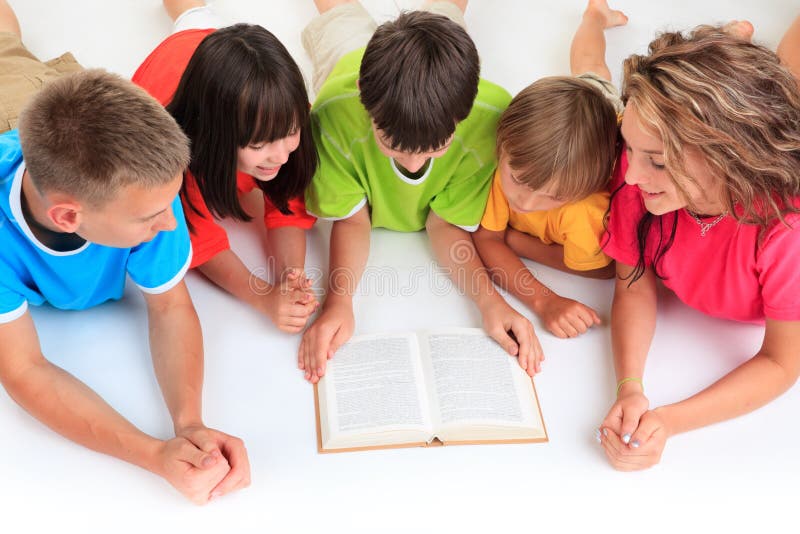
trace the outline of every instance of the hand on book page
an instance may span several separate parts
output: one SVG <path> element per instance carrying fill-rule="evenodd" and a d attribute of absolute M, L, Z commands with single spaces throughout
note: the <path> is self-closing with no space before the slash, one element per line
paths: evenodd
<path fill-rule="evenodd" d="M 324 304 L 322 313 L 306 331 L 303 335 L 298 351 L 298 368 L 304 371 L 305 378 L 315 385 L 325 373 L 327 362 L 344 343 L 352 337 L 355 325 L 355 321 L 351 304 L 331 301 L 330 297 Z"/>
<path fill-rule="evenodd" d="M 541 371 L 541 362 L 545 359 L 541 346 L 530 321 L 515 310 L 501 298 L 497 298 L 481 308 L 484 330 L 510 355 L 517 356 L 519 364 L 530 377 Z"/>

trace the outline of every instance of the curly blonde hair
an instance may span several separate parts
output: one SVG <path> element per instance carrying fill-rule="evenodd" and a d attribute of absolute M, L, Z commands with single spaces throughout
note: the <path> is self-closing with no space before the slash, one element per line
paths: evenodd
<path fill-rule="evenodd" d="M 721 27 L 699 26 L 688 34 L 664 33 L 650 43 L 647 55 L 631 55 L 624 63 L 623 101 L 634 106 L 644 127 L 663 140 L 665 165 L 678 189 L 688 198 L 680 181 L 697 183 L 686 171 L 685 156 L 687 149 L 694 149 L 700 153 L 714 180 L 721 181 L 727 211 L 741 223 L 758 225 L 763 228 L 776 219 L 785 223 L 784 215 L 800 211 L 794 204 L 800 193 L 800 90 L 790 71 L 780 64 L 778 57 L 766 48 L 728 34 Z"/>

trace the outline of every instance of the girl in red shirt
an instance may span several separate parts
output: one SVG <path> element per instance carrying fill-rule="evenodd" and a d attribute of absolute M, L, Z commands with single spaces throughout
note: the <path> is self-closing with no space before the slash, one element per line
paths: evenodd
<path fill-rule="evenodd" d="M 302 196 L 316 169 L 317 159 L 309 122 L 309 102 L 302 74 L 285 48 L 273 34 L 258 25 L 239 24 L 219 29 L 186 29 L 169 36 L 146 58 L 132 79 L 163 103 L 191 140 L 191 159 L 181 193 L 193 248 L 192 264 L 211 281 L 268 316 L 281 330 L 293 333 L 301 331 L 317 305 L 304 272 L 306 232 L 315 222 L 306 212 Z M 264 219 L 272 254 L 267 261 L 272 283 L 252 272 L 230 248 L 228 237 L 218 220 L 226 218 L 248 222 L 253 217 L 240 203 L 241 195 L 257 189 L 263 194 Z M 179 29 L 194 20 L 201 25 L 213 24 L 209 10 L 202 1 L 191 2 L 177 1 L 177 5 L 193 8 L 177 14 L 172 2 L 164 2 Z"/>

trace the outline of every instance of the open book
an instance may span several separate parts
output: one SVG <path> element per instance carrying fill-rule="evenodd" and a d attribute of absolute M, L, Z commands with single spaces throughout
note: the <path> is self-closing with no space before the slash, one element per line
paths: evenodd
<path fill-rule="evenodd" d="M 327 372 L 315 388 L 318 446 L 319 452 L 336 452 L 367 449 L 456 444 L 538 442 L 548 440 L 532 379 L 519 367 L 518 362 L 480 329 L 449 329 L 435 332 L 356 336 L 341 348 L 329 363 Z"/>

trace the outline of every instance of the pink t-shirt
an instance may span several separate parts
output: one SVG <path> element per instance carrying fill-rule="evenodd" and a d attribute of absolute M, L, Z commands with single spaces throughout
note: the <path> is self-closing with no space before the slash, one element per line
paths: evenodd
<path fill-rule="evenodd" d="M 657 272 L 665 278 L 663 282 L 686 304 L 714 317 L 763 324 L 765 317 L 777 320 L 800 320 L 800 269 L 797 264 L 800 257 L 800 215 L 790 215 L 785 218 L 794 228 L 788 228 L 779 222 L 772 224 L 765 232 L 759 245 L 759 227 L 737 223 L 732 217 L 725 217 L 702 237 L 697 221 L 684 209 L 654 218 L 646 243 L 644 260 L 651 267 L 660 238 L 666 244 L 677 217 L 677 226 L 672 246 L 660 261 Z M 621 263 L 633 266 L 638 262 L 637 225 L 646 211 L 639 188 L 625 184 L 612 198 L 608 229 L 602 241 L 605 253 Z M 614 191 L 623 181 L 628 166 L 624 150 L 612 180 Z"/>

